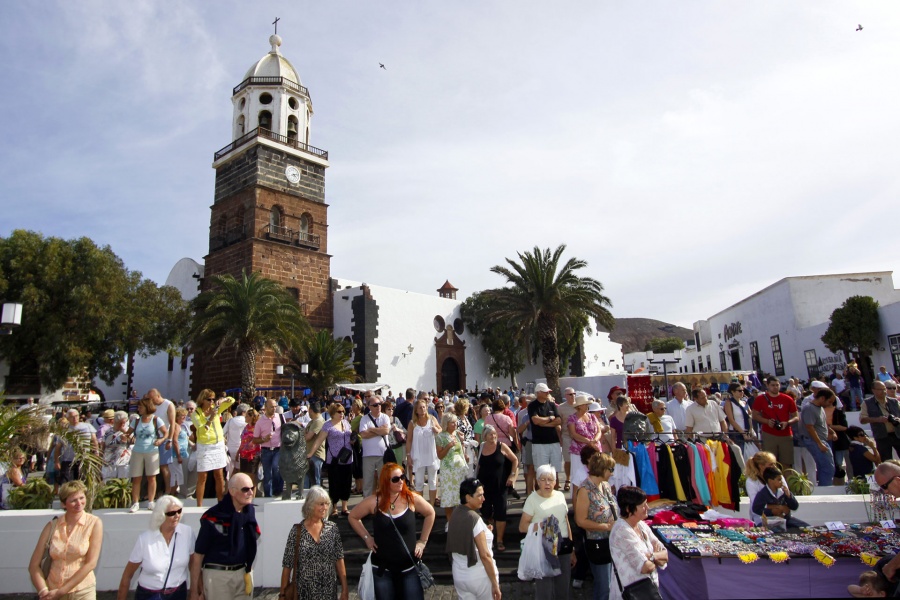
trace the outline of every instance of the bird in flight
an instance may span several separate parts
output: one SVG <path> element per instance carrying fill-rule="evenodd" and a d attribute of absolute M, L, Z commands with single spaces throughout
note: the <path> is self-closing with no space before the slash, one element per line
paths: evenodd
<path fill-rule="evenodd" d="M 860 24 L 858 24 L 858 26 L 855 31 L 861 31 L 863 30 L 863 26 Z"/>
<path fill-rule="evenodd" d="M 386 70 L 386 68 L 384 64 L 383 63 L 379 63 L 379 67 L 382 69 Z"/>

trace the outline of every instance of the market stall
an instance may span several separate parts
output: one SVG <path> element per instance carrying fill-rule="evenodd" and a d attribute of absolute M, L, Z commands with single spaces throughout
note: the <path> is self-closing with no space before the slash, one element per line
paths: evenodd
<path fill-rule="evenodd" d="M 847 584 L 855 583 L 861 572 L 871 568 L 880 557 L 900 551 L 900 535 L 891 520 L 875 525 L 831 523 L 826 526 L 776 533 L 760 528 L 744 526 L 724 526 L 700 521 L 669 525 L 653 525 L 650 527 L 671 553 L 668 567 L 660 573 L 660 586 L 666 599 L 844 597 Z"/>

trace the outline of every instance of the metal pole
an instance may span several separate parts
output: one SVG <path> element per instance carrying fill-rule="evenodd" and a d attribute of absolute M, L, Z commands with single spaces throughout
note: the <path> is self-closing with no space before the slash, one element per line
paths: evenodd
<path fill-rule="evenodd" d="M 663 362 L 664 370 L 664 382 L 666 394 L 666 398 L 668 402 L 669 399 L 669 390 L 668 386 L 667 369 L 667 362 L 664 358 Z"/>
<path fill-rule="evenodd" d="M 294 374 L 292 371 L 291 376 L 291 400 L 293 400 L 295 391 L 294 390 Z"/>

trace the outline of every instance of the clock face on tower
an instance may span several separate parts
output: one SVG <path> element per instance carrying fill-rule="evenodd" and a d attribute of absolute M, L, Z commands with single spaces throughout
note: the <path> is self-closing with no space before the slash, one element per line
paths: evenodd
<path fill-rule="evenodd" d="M 298 168 L 292 165 L 289 165 L 285 170 L 285 175 L 287 180 L 292 184 L 297 184 L 301 178 L 301 174 Z"/>

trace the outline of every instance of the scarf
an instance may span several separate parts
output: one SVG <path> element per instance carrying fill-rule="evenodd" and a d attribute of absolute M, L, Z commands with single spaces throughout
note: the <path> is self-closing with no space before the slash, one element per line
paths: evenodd
<path fill-rule="evenodd" d="M 460 505 L 454 510 L 448 525 L 446 548 L 447 555 L 455 553 L 466 556 L 468 568 L 474 566 L 478 560 L 476 545 L 472 534 L 475 527 L 482 517 L 466 505 Z"/>
<path fill-rule="evenodd" d="M 648 414 L 648 418 L 656 433 L 663 433 L 663 428 L 659 416 L 652 412 Z"/>

